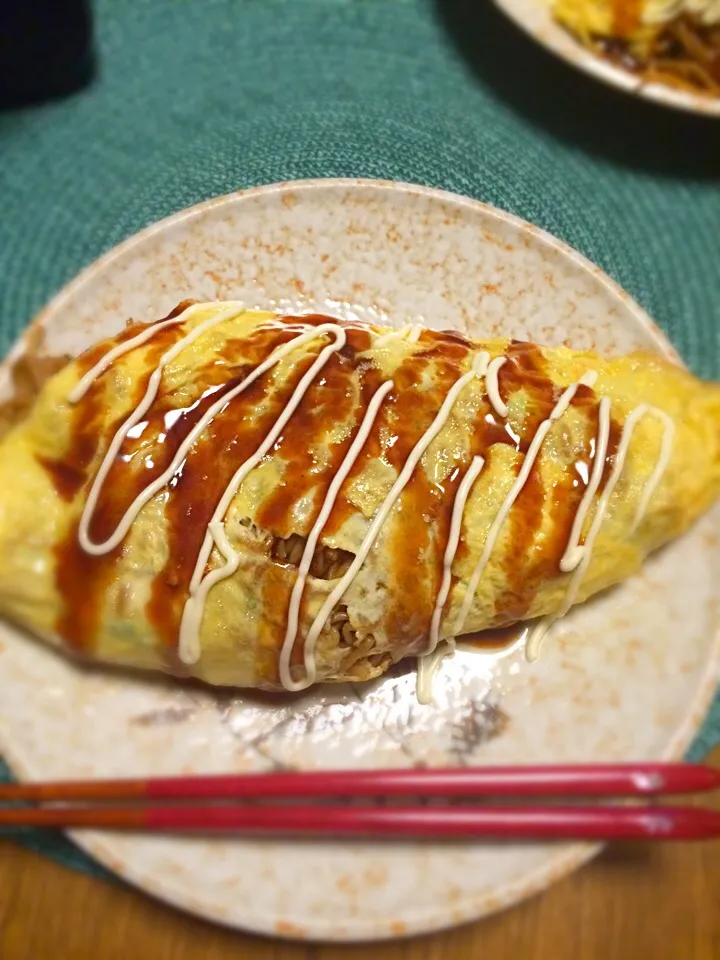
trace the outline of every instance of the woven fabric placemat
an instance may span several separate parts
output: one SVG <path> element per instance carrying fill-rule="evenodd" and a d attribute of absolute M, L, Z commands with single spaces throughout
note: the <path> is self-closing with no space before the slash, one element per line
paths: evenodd
<path fill-rule="evenodd" d="M 595 261 L 633 295 L 666 331 L 688 364 L 701 376 L 720 377 L 720 123 L 672 112 L 605 88 L 552 58 L 504 20 L 486 0 L 217 0 L 100 0 L 95 4 L 98 75 L 88 90 L 62 101 L 0 115 L 0 352 L 6 349 L 50 295 L 105 250 L 151 222 L 197 201 L 258 183 L 323 176 L 379 177 L 439 186 L 492 203 L 549 230 Z M 98 870 L 65 839 L 28 832 L 17 838 L 75 867 Z M 716 704 L 691 756 L 698 757 L 720 739 L 720 702 Z"/>

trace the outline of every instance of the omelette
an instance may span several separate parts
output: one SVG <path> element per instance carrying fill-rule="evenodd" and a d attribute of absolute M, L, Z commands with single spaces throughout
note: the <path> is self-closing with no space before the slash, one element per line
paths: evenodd
<path fill-rule="evenodd" d="M 407 656 L 429 656 L 443 641 L 532 619 L 543 632 L 573 605 L 633 574 L 649 553 L 685 530 L 720 493 L 720 386 L 703 383 L 658 355 L 639 353 L 616 358 L 506 339 L 473 341 L 461 334 L 409 325 L 397 330 L 313 315 L 293 317 L 248 310 L 236 302 L 184 303 L 161 322 L 131 325 L 50 375 L 26 410 L 16 402 L 0 451 L 0 614 L 77 656 L 227 685 L 293 691 L 321 681 L 368 681 Z"/>
<path fill-rule="evenodd" d="M 659 82 L 692 92 L 720 96 L 720 0 L 551 0 L 554 18 L 591 50 L 638 74 L 647 82 Z"/>

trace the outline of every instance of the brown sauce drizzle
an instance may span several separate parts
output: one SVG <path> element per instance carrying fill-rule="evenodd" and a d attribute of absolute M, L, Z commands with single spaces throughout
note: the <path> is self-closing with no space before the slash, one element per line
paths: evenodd
<path fill-rule="evenodd" d="M 292 377 L 278 388 L 268 392 L 272 371 L 261 376 L 233 401 L 224 413 L 211 422 L 191 450 L 169 487 L 166 508 L 168 558 L 164 568 L 154 579 L 147 609 L 148 618 L 168 648 L 176 646 L 181 618 L 194 568 L 207 528 L 217 504 L 238 467 L 255 452 L 287 404 L 299 381 L 316 359 L 316 354 L 308 353 L 294 365 Z M 251 366 L 255 366 L 273 349 L 261 338 L 249 340 L 258 355 L 252 359 Z M 271 336 L 288 340 L 289 327 L 284 330 L 273 329 Z M 257 408 L 266 401 L 262 414 L 253 415 Z"/>
<path fill-rule="evenodd" d="M 421 653 L 425 648 L 437 594 L 442 579 L 442 562 L 448 536 L 455 492 L 464 469 L 456 469 L 442 485 L 431 483 L 421 462 L 395 505 L 389 526 L 386 545 L 390 558 L 388 566 L 390 606 L 387 623 L 388 633 L 401 642 L 408 653 Z M 391 430 L 385 449 L 385 457 L 399 474 L 410 453 L 435 418 L 449 390 L 462 373 L 461 362 L 468 357 L 471 346 L 441 334 L 439 339 L 424 332 L 419 341 L 420 345 L 431 344 L 403 363 L 393 376 L 397 391 L 393 405 L 387 408 L 386 424 Z M 432 386 L 426 390 L 422 375 L 429 367 L 432 371 Z M 458 467 L 463 468 L 470 462 L 467 457 Z"/>
<path fill-rule="evenodd" d="M 83 550 L 78 541 L 78 523 L 74 522 L 64 540 L 55 548 L 56 574 L 56 586 L 64 604 L 55 624 L 56 632 L 70 645 L 80 651 L 92 652 L 100 625 L 102 605 L 105 594 L 113 580 L 116 562 L 122 551 L 122 546 L 101 557 L 94 557 Z"/>
<path fill-rule="evenodd" d="M 37 460 L 51 476 L 53 484 L 60 498 L 66 502 L 72 502 L 87 480 L 87 470 L 96 455 L 104 423 L 102 390 L 92 389 L 86 397 L 82 406 L 74 407 L 71 415 L 70 444 L 68 450 L 62 457 L 56 458 L 38 455 Z M 122 420 L 118 420 L 117 427 L 121 424 Z"/>
<path fill-rule="evenodd" d="M 284 409 L 303 375 L 311 367 L 323 345 L 319 339 L 308 354 L 295 364 L 293 377 L 268 396 L 267 386 L 272 373 L 261 377 L 232 402 L 238 414 L 227 413 L 215 419 L 192 449 L 170 487 L 166 507 L 168 530 L 168 560 L 163 570 L 155 577 L 147 610 L 148 617 L 168 649 L 176 646 L 181 618 L 197 556 L 216 505 L 238 467 L 255 452 Z M 313 477 L 308 453 L 324 433 L 322 419 L 335 412 L 340 402 L 349 409 L 353 397 L 348 382 L 354 374 L 354 354 L 370 344 L 367 328 L 350 324 L 345 325 L 348 341 L 344 349 L 331 356 L 292 417 L 285 434 L 278 440 L 272 453 L 293 457 L 288 463 L 290 473 L 261 507 L 261 515 L 266 509 L 279 534 L 297 532 L 292 525 L 292 509 L 299 497 L 311 489 L 320 478 L 329 483 L 351 439 L 333 451 L 333 468 Z M 302 332 L 301 324 L 321 325 L 336 320 L 319 315 L 283 318 L 283 326 L 272 325 L 237 343 L 254 368 L 277 346 Z M 287 608 L 295 573 L 279 567 L 268 574 L 263 590 L 274 610 Z M 261 631 L 261 645 L 277 652 L 285 634 L 264 622 Z M 328 412 L 325 391 L 330 381 L 335 407 Z M 261 417 L 252 418 L 252 411 L 267 399 L 267 407 Z M 262 675 L 270 679 L 276 675 L 276 666 Z M 315 498 L 316 513 L 323 499 Z M 301 659 L 302 648 L 293 652 Z M 222 353 L 225 357 L 229 347 L 225 344 Z M 363 403 L 357 417 L 362 418 Z M 204 373 L 199 379 L 207 383 Z"/>
<path fill-rule="evenodd" d="M 513 625 L 464 634 L 460 639 L 463 646 L 470 647 L 483 652 L 499 652 L 505 650 L 517 642 L 524 628 L 524 625 L 512 624 Z"/>
<path fill-rule="evenodd" d="M 137 381 L 133 394 L 128 400 L 128 408 L 111 423 L 104 424 L 105 384 L 102 376 L 92 385 L 83 399 L 71 408 L 69 447 L 63 456 L 56 459 L 40 458 L 41 463 L 51 476 L 59 496 L 67 502 L 72 502 L 91 481 L 93 475 L 90 469 L 98 455 L 143 396 L 151 373 L 162 355 L 183 334 L 178 325 L 159 332 L 147 346 L 147 375 Z M 100 620 L 104 596 L 113 579 L 115 564 L 122 551 L 122 545 L 110 553 L 97 557 L 87 554 L 78 543 L 78 529 L 83 503 L 79 502 L 70 527 L 54 549 L 57 589 L 64 602 L 56 624 L 56 631 L 66 642 L 80 650 L 90 650 L 94 643 Z M 105 343 L 102 350 L 88 352 L 80 360 L 80 371 L 84 372 L 92 367 L 108 348 Z M 117 342 L 123 342 L 143 329 L 138 324 L 135 328 L 129 327 L 119 335 Z"/>
<path fill-rule="evenodd" d="M 518 431 L 494 414 L 487 399 L 480 407 L 467 450 L 441 485 L 432 483 L 420 463 L 393 510 L 386 534 L 390 605 L 386 628 L 406 652 L 423 652 L 440 583 L 456 490 L 473 455 L 481 455 L 490 463 L 495 444 L 508 445 L 523 455 L 563 391 L 549 377 L 543 352 L 531 343 L 511 342 L 497 382 L 504 401 L 520 389 L 526 400 L 525 416 Z M 272 371 L 259 378 L 208 425 L 165 491 L 168 559 L 153 581 L 146 613 L 172 660 L 193 570 L 214 508 L 239 465 L 252 455 L 270 430 L 321 347 L 313 344 L 294 366 L 292 375 L 269 392 Z M 354 437 L 369 402 L 383 379 L 371 362 L 357 357 L 372 346 L 367 326 L 346 323 L 347 345 L 327 361 L 270 454 L 282 458 L 285 473 L 260 507 L 253 521 L 278 537 L 309 534 L 329 486 Z M 225 341 L 221 353 L 195 375 L 195 398 L 189 405 L 179 406 L 174 395 L 161 387 L 150 411 L 125 442 L 109 472 L 89 531 L 94 540 L 106 540 L 138 494 L 168 467 L 185 438 L 207 410 L 281 344 L 301 332 L 301 325 L 338 322 L 317 314 L 260 325 L 244 338 Z M 382 458 L 399 473 L 411 451 L 436 416 L 450 388 L 466 368 L 473 343 L 455 332 L 423 331 L 415 349 L 393 374 L 395 388 L 382 406 L 364 448 L 344 486 L 344 491 L 373 458 Z M 584 488 L 573 471 L 547 491 L 538 468 L 533 468 L 509 515 L 502 562 L 507 588 L 497 600 L 498 622 L 511 622 L 525 615 L 540 585 L 556 574 Z M 103 426 L 104 377 L 100 377 L 71 412 L 71 439 L 67 453 L 57 460 L 42 459 L 61 497 L 70 503 L 88 484 L 98 455 L 145 392 L 147 381 L 161 356 L 184 332 L 181 325 L 160 332 L 145 347 L 147 376 L 138 381 L 127 411 L 114 423 Z M 86 554 L 77 543 L 78 516 L 56 551 L 58 589 L 66 602 L 56 628 L 63 638 L 82 649 L 91 648 L 98 628 L 103 600 L 124 546 L 100 558 Z M 265 607 L 274 611 L 287 609 L 295 575 L 291 565 L 278 563 L 259 576 Z M 259 638 L 260 675 L 277 680 L 277 652 L 283 640 L 282 616 L 262 619 Z M 572 405 L 587 407 L 587 447 L 597 433 L 597 405 L 592 389 L 580 386 Z M 358 509 L 341 493 L 322 536 L 327 540 Z M 323 463 L 317 455 L 329 422 L 348 422 L 348 435 L 333 446 Z M 613 420 L 601 490 L 609 476 L 622 430 Z M 312 494 L 312 509 L 301 530 L 293 514 L 298 501 Z M 109 347 L 105 341 L 80 358 L 82 372 L 91 368 Z M 536 543 L 546 508 L 551 512 L 551 535 Z M 113 341 L 123 343 L 144 328 L 132 324 Z M 302 639 L 297 640 L 291 661 L 302 662 Z"/>
<path fill-rule="evenodd" d="M 50 474 L 58 494 L 65 502 L 72 502 L 89 478 L 87 472 L 97 453 L 104 436 L 112 436 L 129 414 L 130 408 L 119 417 L 116 422 L 106 428 L 104 422 L 104 382 L 102 377 L 90 387 L 82 401 L 71 407 L 68 449 L 60 458 L 53 458 L 40 455 L 36 458 Z M 139 385 L 133 402 L 138 403 L 144 393 L 150 373 L 162 354 L 180 337 L 180 330 L 172 327 L 158 333 L 146 347 L 150 369 L 141 391 Z M 77 361 L 80 377 L 90 370 L 108 350 L 107 341 L 103 341 L 80 356 Z M 131 324 L 111 340 L 113 346 L 126 342 L 146 328 L 144 324 Z"/>
<path fill-rule="evenodd" d="M 527 409 L 519 434 L 518 448 L 522 453 L 526 453 L 542 422 L 548 418 L 563 391 L 548 377 L 546 360 L 540 348 L 533 344 L 512 340 L 506 352 L 506 363 L 500 368 L 498 376 L 498 388 L 502 399 L 507 403 L 511 394 L 517 391 L 522 391 L 526 397 Z"/>
<path fill-rule="evenodd" d="M 598 496 L 602 494 L 608 482 L 615 463 L 617 452 L 622 434 L 622 425 L 611 416 L 609 427 L 609 434 L 605 462 L 601 479 L 598 489 Z"/>
<path fill-rule="evenodd" d="M 269 682 L 279 683 L 279 668 L 278 651 L 284 639 L 284 617 L 260 617 L 259 628 L 259 656 L 255 655 L 258 674 Z M 280 565 L 267 567 L 259 579 L 261 585 L 262 609 L 270 611 L 287 611 L 294 581 L 294 572 Z M 291 655 L 291 665 L 295 666 L 303 662 L 303 645 L 298 638 Z"/>
<path fill-rule="evenodd" d="M 371 398 L 380 382 L 375 368 L 357 363 L 357 355 L 369 349 L 372 338 L 367 328 L 346 328 L 347 343 L 341 350 L 332 355 L 288 423 L 286 432 L 279 438 L 272 451 L 281 456 L 284 464 L 284 472 L 281 480 L 260 506 L 256 519 L 257 525 L 283 538 L 296 534 L 307 536 L 315 523 L 331 483 L 353 441 Z M 288 608 L 295 577 L 284 570 L 284 575 L 270 573 L 263 587 L 264 602 L 271 604 L 274 610 Z M 351 428 L 347 437 L 332 446 L 328 457 L 319 464 L 316 453 L 325 436 L 328 423 L 350 422 Z M 265 648 L 272 648 L 276 651 L 271 676 L 276 677 L 277 652 L 284 642 L 284 630 L 265 620 L 261 628 L 261 642 Z M 300 524 L 294 514 L 296 504 L 312 492 L 312 507 L 304 523 Z M 299 635 L 293 647 L 290 661 L 292 666 L 303 664 L 304 641 Z M 300 620 L 302 624 L 305 607 L 304 600 L 300 608 Z M 330 318 L 318 318 L 324 323 Z M 345 499 L 346 509 L 351 505 Z"/>
<path fill-rule="evenodd" d="M 356 355 L 369 349 L 372 340 L 368 330 L 347 330 L 347 345 L 332 356 L 308 391 L 273 450 L 284 461 L 284 472 L 281 480 L 260 507 L 256 519 L 258 525 L 281 537 L 296 533 L 306 536 L 314 524 L 330 485 L 352 442 L 355 431 L 342 441 L 333 445 L 327 461 L 318 463 L 315 453 L 325 437 L 328 423 L 344 423 L 354 413 L 355 426 L 359 425 L 369 400 L 356 390 Z M 312 492 L 313 508 L 302 529 L 293 519 L 293 506 Z"/>
<path fill-rule="evenodd" d="M 358 509 L 348 497 L 347 492 L 353 482 L 371 460 L 384 459 L 384 451 L 380 439 L 379 431 L 380 417 L 378 417 L 365 445 L 362 452 L 351 469 L 339 493 L 332 511 L 323 530 L 324 537 L 330 537 L 337 533 L 349 519 L 357 513 Z M 370 378 L 374 370 L 370 367 L 365 375 L 366 381 Z M 390 404 L 394 401 L 392 392 L 387 399 L 385 404 Z M 378 384 L 380 378 L 374 377 Z M 368 394 L 373 395 L 374 390 Z"/>
<path fill-rule="evenodd" d="M 536 563 L 536 552 L 532 549 L 542 521 L 546 494 L 537 460 L 507 517 L 502 567 L 507 587 L 496 601 L 496 612 L 509 622 L 520 618 L 524 613 L 531 597 L 527 585 L 528 577 Z M 507 402 L 512 392 L 522 390 L 526 398 L 527 410 L 524 420 L 517 434 L 518 440 L 515 448 L 525 455 L 542 421 L 547 419 L 562 392 L 548 376 L 546 360 L 541 350 L 534 344 L 512 341 L 506 353 L 507 361 L 499 370 L 498 386 L 501 397 Z M 523 457 L 516 464 L 517 473 L 522 468 Z"/>
<path fill-rule="evenodd" d="M 98 543 L 112 534 L 129 506 L 146 487 L 167 470 L 185 439 L 211 406 L 237 386 L 276 348 L 293 337 L 292 330 L 263 325 L 255 330 L 251 339 L 225 341 L 221 356 L 198 370 L 194 378 L 196 397 L 188 406 L 178 406 L 177 399 L 161 385 L 154 403 L 143 421 L 134 428 L 124 442 L 109 471 L 90 526 L 90 537 Z M 236 405 L 248 401 L 252 394 L 252 386 L 230 403 Z M 226 408 L 216 419 L 223 417 L 234 420 L 232 409 Z"/>
<path fill-rule="evenodd" d="M 534 598 L 544 583 L 558 575 L 560 560 L 567 545 L 575 515 L 582 499 L 585 486 L 573 470 L 568 470 L 562 480 L 555 482 L 549 490 L 545 488 L 538 459 L 535 463 L 507 518 L 507 531 L 501 563 L 507 588 L 496 598 L 495 609 L 498 622 L 511 623 L 526 616 Z M 523 390 L 529 406 L 528 414 L 520 432 L 519 450 L 525 454 L 541 423 L 549 417 L 563 390 L 550 379 L 544 354 L 536 345 L 513 341 L 507 352 L 508 360 L 499 371 L 499 388 L 503 397 L 513 389 Z M 597 436 L 598 408 L 594 390 L 580 384 L 571 402 L 571 406 L 587 408 L 586 434 L 584 440 L 587 462 L 591 460 L 591 449 Z M 546 510 L 550 517 L 542 542 L 538 543 L 538 537 Z M 521 459 L 515 467 L 518 472 L 522 465 Z"/>
<path fill-rule="evenodd" d="M 632 36 L 637 30 L 641 22 L 641 8 L 642 0 L 613 0 L 613 24 L 611 32 L 613 36 L 626 37 Z"/>

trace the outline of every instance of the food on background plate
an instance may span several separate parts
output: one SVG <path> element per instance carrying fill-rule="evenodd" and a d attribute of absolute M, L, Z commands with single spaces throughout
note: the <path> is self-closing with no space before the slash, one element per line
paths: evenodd
<path fill-rule="evenodd" d="M 648 553 L 681 533 L 720 494 L 720 386 L 702 383 L 681 368 L 649 352 L 615 358 L 503 339 L 482 342 L 413 325 L 396 330 L 320 316 L 291 317 L 246 310 L 238 302 L 184 303 L 162 322 L 129 325 L 120 335 L 99 343 L 48 379 L 28 411 L 15 405 L 16 422 L 0 444 L 0 613 L 55 644 L 88 658 L 153 669 L 225 685 L 298 690 L 318 681 L 371 679 L 405 656 L 428 656 L 441 641 L 533 618 L 530 653 L 553 622 L 575 604 L 634 573 Z"/>
<path fill-rule="evenodd" d="M 720 96 L 720 2 L 716 0 L 553 0 L 553 12 L 556 19 L 592 51 L 617 64 L 636 73 L 646 82 L 658 82 L 692 92 Z"/>

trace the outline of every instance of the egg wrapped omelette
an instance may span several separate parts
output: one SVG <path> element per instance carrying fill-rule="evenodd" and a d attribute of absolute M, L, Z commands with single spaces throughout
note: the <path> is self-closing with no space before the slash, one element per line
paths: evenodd
<path fill-rule="evenodd" d="M 702 92 L 716 96 L 720 95 L 720 2 L 716 0 L 551 0 L 554 18 L 593 51 L 639 74 L 648 82 L 659 82 L 694 92 Z"/>
<path fill-rule="evenodd" d="M 368 680 L 402 658 L 427 654 L 443 640 L 536 617 L 547 626 L 571 606 L 634 573 L 648 553 L 682 532 L 720 493 L 720 391 L 652 353 L 605 359 L 595 354 L 502 339 L 480 342 L 415 326 L 392 330 L 319 316 L 284 317 L 219 302 L 182 305 L 162 322 L 129 326 L 53 374 L 0 444 L 0 613 L 45 639 L 87 658 L 201 678 L 214 684 L 294 690 L 318 681 Z"/>

